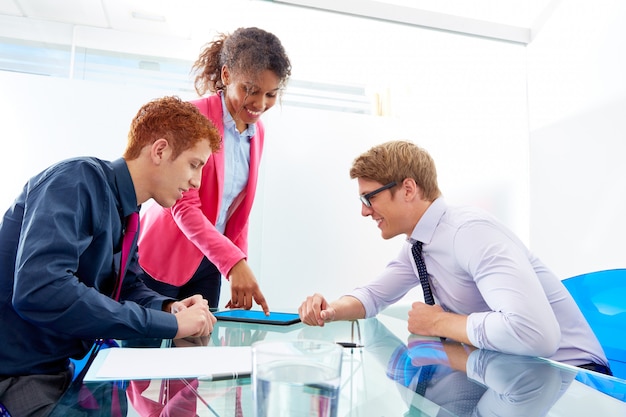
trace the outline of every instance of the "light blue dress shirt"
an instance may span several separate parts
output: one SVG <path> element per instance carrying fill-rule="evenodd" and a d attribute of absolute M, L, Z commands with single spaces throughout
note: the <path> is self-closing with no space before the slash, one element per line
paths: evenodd
<path fill-rule="evenodd" d="M 224 187 L 219 215 L 215 226 L 217 230 L 224 234 L 227 222 L 234 208 L 231 209 L 232 204 L 243 191 L 247 184 L 249 175 L 250 155 L 250 139 L 256 134 L 256 124 L 248 125 L 247 129 L 240 133 L 238 131 L 234 120 L 227 109 L 224 96 L 222 94 L 222 103 L 224 118 L 224 136 L 223 140 L 224 152 Z"/>
<path fill-rule="evenodd" d="M 432 203 L 417 224 L 410 239 L 405 244 L 396 259 L 392 260 L 381 274 L 367 285 L 355 289 L 349 294 L 362 302 L 368 318 L 374 316 L 380 311 L 401 298 L 412 288 L 420 285 L 417 269 L 411 253 L 411 246 L 414 239 L 423 242 L 423 253 L 436 303 L 447 311 L 468 316 L 466 331 L 470 340 L 475 347 L 508 353 L 545 357 L 575 365 L 593 362 L 606 365 L 607 361 L 600 345 L 576 304 L 559 279 L 509 230 L 486 212 L 472 207 L 449 207 L 442 197 Z"/>

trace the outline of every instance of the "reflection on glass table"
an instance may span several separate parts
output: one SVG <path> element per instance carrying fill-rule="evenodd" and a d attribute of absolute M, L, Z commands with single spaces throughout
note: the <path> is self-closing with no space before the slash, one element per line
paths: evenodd
<path fill-rule="evenodd" d="M 210 338 L 177 340 L 138 340 L 121 342 L 122 347 L 152 347 L 156 349 L 192 349 L 196 346 L 203 346 L 209 355 L 212 347 L 227 346 L 250 346 L 257 340 L 271 341 L 309 339 L 331 341 L 347 346 L 344 351 L 339 403 L 337 416 L 364 417 L 375 416 L 525 416 L 626 416 L 626 381 L 538 358 L 522 357 L 475 349 L 453 342 L 443 342 L 438 339 L 414 337 L 407 332 L 405 321 L 380 314 L 378 318 L 348 322 L 330 323 L 323 327 L 310 327 L 300 324 L 289 326 L 275 326 L 244 323 L 218 322 Z M 77 384 L 62 400 L 52 416 L 68 417 L 76 415 L 93 416 L 254 416 L 250 377 L 215 381 L 199 378 L 157 379 Z"/>
<path fill-rule="evenodd" d="M 408 345 L 399 347 L 390 358 L 387 374 L 391 378 L 412 391 L 428 399 L 443 409 L 437 416 L 491 416 L 512 417 L 545 416 L 571 384 L 576 374 L 567 369 L 556 367 L 547 362 L 528 357 L 511 355 L 490 351 L 475 350 L 454 342 L 416 340 Z"/>

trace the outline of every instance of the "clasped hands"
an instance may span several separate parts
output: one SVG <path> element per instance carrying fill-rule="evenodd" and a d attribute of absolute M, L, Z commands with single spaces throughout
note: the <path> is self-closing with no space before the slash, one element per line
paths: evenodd
<path fill-rule="evenodd" d="M 326 300 L 322 295 L 317 293 L 307 297 L 305 301 L 301 305 L 298 311 L 301 321 L 305 324 L 312 326 L 322 326 L 326 323 L 334 320 L 336 315 L 336 311 Z"/>
<path fill-rule="evenodd" d="M 213 329 L 216 319 L 209 310 L 208 301 L 200 295 L 195 295 L 179 301 L 172 302 L 168 307 L 171 313 L 175 315 L 178 325 L 178 330 L 176 334 L 175 339 L 188 337 L 209 336 Z"/>

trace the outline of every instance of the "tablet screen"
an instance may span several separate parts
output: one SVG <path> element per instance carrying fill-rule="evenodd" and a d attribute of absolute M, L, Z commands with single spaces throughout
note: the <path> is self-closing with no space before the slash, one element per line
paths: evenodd
<path fill-rule="evenodd" d="M 263 311 L 255 310 L 247 310 L 238 309 L 234 310 L 228 310 L 216 312 L 213 313 L 218 320 L 233 321 L 253 323 L 284 325 L 294 324 L 300 322 L 299 314 L 295 313 L 269 312 L 271 313 L 267 317 Z"/>

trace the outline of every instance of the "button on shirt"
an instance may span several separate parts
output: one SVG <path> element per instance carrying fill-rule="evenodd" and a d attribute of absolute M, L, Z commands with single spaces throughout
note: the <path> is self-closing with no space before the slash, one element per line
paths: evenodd
<path fill-rule="evenodd" d="M 250 160 L 250 140 L 256 132 L 256 127 L 254 124 L 250 125 L 241 133 L 237 130 L 235 121 L 230 114 L 226 106 L 224 97 L 222 94 L 222 103 L 224 118 L 224 138 L 223 142 L 224 150 L 224 187 L 220 211 L 215 227 L 223 234 L 225 230 L 227 221 L 235 207 L 231 208 L 235 200 L 240 201 L 238 198 L 244 189 L 248 181 Z"/>
<path fill-rule="evenodd" d="M 516 354 L 547 357 L 574 365 L 593 362 L 607 365 L 607 361 L 600 345 L 576 304 L 559 279 L 533 255 L 513 233 L 484 211 L 469 207 L 449 207 L 442 197 L 432 203 L 419 221 L 397 258 L 391 261 L 379 276 L 367 285 L 355 289 L 349 294 L 362 301 L 368 318 L 374 316 L 380 311 L 401 298 L 412 288 L 420 285 L 417 269 L 411 253 L 412 241 L 423 241 L 423 254 L 436 301 L 444 310 L 468 316 L 466 332 L 473 345 L 480 348 Z"/>

